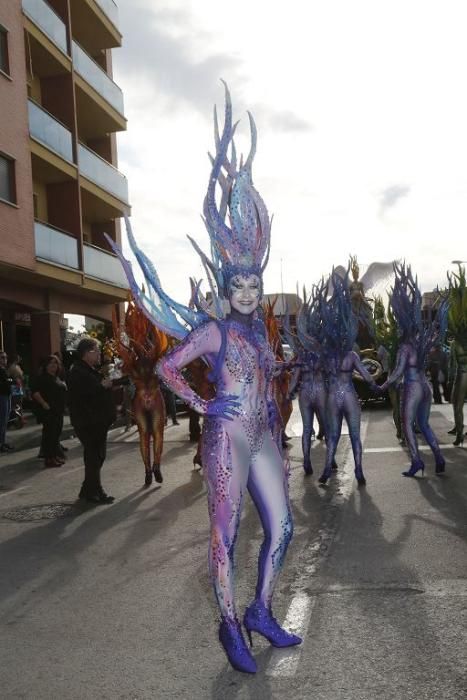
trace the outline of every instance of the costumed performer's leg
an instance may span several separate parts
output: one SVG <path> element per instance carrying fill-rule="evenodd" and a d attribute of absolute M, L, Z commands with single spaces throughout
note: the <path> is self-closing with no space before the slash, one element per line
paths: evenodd
<path fill-rule="evenodd" d="M 442 473 L 445 469 L 445 460 L 440 450 L 438 441 L 429 423 L 432 395 L 427 381 L 423 389 L 423 397 L 418 407 L 417 414 L 417 423 L 421 431 L 432 451 L 434 455 L 436 464 L 436 473 Z"/>
<path fill-rule="evenodd" d="M 341 435 L 343 415 L 343 408 L 338 398 L 336 393 L 332 391 L 328 393 L 326 404 L 326 420 L 325 424 L 326 438 L 326 453 L 325 468 L 319 479 L 320 483 L 325 484 L 330 477 L 335 459 L 338 444 Z"/>
<path fill-rule="evenodd" d="M 311 438 L 313 427 L 313 418 L 314 414 L 311 399 L 309 392 L 301 391 L 299 395 L 299 407 L 302 419 L 303 427 L 302 438 L 303 468 L 306 474 L 313 474 L 310 451 L 311 453 Z"/>
<path fill-rule="evenodd" d="M 152 466 L 152 470 L 156 483 L 163 483 L 163 477 L 161 471 L 161 460 L 163 448 L 163 444 L 165 420 L 165 409 L 162 394 L 159 401 L 156 400 L 157 408 L 151 412 L 151 430 L 154 446 L 154 457 Z"/>
<path fill-rule="evenodd" d="M 151 417 L 149 412 L 134 404 L 133 411 L 134 418 L 138 429 L 140 451 L 145 470 L 145 487 L 151 486 L 152 480 L 151 462 L 150 453 L 151 427 Z"/>
<path fill-rule="evenodd" d="M 209 551 L 209 570 L 221 616 L 219 631 L 219 639 L 232 666 L 236 669 L 244 672 L 255 673 L 257 669 L 256 663 L 247 647 L 236 612 L 234 596 L 234 550 L 247 482 L 251 455 L 242 433 L 242 427 L 233 421 L 229 425 L 227 433 L 224 420 L 209 418 L 204 421 L 202 437 L 202 453 L 203 471 L 208 493 L 208 505 L 211 528 Z"/>
<path fill-rule="evenodd" d="M 423 387 L 419 381 L 405 381 L 401 390 L 401 424 L 406 443 L 410 453 L 411 461 L 410 469 L 401 473 L 405 476 L 413 476 L 420 470 L 424 471 L 425 466 L 420 456 L 418 448 L 418 444 L 415 432 L 415 421 L 420 403 L 423 399 Z"/>
<path fill-rule="evenodd" d="M 317 386 L 315 383 L 313 394 L 313 405 L 317 416 L 319 427 L 319 431 L 318 436 L 321 432 L 325 440 L 328 429 L 326 425 L 327 420 L 326 415 L 326 411 L 327 393 L 323 383 Z M 332 469 L 337 471 L 338 467 L 334 456 L 332 463 Z"/>
<path fill-rule="evenodd" d="M 258 578 L 255 599 L 245 612 L 244 623 L 251 641 L 251 632 L 255 631 L 266 637 L 274 646 L 283 647 L 299 644 L 302 639 L 282 629 L 271 613 L 271 600 L 277 580 L 283 565 L 287 549 L 293 534 L 293 526 L 288 495 L 288 482 L 283 468 L 282 459 L 269 432 L 265 434 L 261 449 L 253 458 L 251 462 L 248 483 L 248 489 L 258 511 L 264 531 L 264 538 L 260 551 L 258 565 Z"/>
<path fill-rule="evenodd" d="M 203 427 L 202 450 L 203 471 L 207 486 L 209 514 L 211 527 L 209 553 L 209 568 L 216 598 L 222 618 L 236 619 L 236 610 L 234 596 L 234 550 L 248 477 L 249 465 L 251 457 L 243 436 L 235 437 L 235 431 L 242 429 L 233 422 L 229 424 L 228 433 L 224 426 L 226 422 L 219 419 L 206 419 Z"/>
<path fill-rule="evenodd" d="M 362 468 L 362 447 L 360 431 L 361 425 L 361 406 L 355 391 L 352 389 L 347 390 L 344 397 L 344 415 L 347 421 L 355 465 L 355 476 L 360 486 L 366 483 Z"/>
<path fill-rule="evenodd" d="M 398 389 L 392 386 L 388 388 L 388 395 L 391 403 L 393 420 L 396 430 L 396 435 L 399 440 L 403 439 L 402 438 L 401 424 L 400 413 L 400 399 Z"/>

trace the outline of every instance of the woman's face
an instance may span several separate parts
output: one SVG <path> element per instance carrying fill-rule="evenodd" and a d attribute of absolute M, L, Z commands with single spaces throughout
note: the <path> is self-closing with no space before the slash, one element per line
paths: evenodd
<path fill-rule="evenodd" d="M 50 360 L 46 367 L 46 371 L 50 374 L 55 375 L 57 374 L 59 365 L 58 364 L 58 360 L 54 359 L 53 359 L 51 360 Z"/>
<path fill-rule="evenodd" d="M 258 306 L 261 292 L 261 281 L 257 275 L 252 274 L 247 277 L 237 275 L 231 279 L 229 287 L 229 300 L 232 308 L 244 315 L 248 315 L 254 312 Z"/>

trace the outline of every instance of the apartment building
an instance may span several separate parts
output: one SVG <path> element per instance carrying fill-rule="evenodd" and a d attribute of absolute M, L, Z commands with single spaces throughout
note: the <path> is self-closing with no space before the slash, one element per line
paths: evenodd
<path fill-rule="evenodd" d="M 117 168 L 116 132 L 126 129 L 122 92 L 112 79 L 112 49 L 120 46 L 122 38 L 118 26 L 118 10 L 114 0 L 10 0 L 0 3 L 0 343 L 8 351 L 29 355 L 27 363 L 34 369 L 41 357 L 60 348 L 60 329 L 64 313 L 80 314 L 102 320 L 110 320 L 113 306 L 126 300 L 127 285 L 118 259 L 110 252 L 104 233 L 120 241 L 120 216 L 129 211 L 127 179 Z"/>

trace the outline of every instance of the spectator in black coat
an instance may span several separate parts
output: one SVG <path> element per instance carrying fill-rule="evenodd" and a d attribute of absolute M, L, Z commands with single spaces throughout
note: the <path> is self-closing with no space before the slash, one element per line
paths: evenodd
<path fill-rule="evenodd" d="M 114 498 L 106 494 L 102 487 L 100 475 L 102 466 L 106 456 L 106 447 L 107 433 L 110 426 L 115 420 L 116 414 L 112 389 L 112 380 L 103 377 L 96 368 L 100 364 L 101 354 L 99 342 L 92 338 L 83 338 L 79 343 L 77 349 L 77 358 L 70 370 L 68 377 L 70 420 L 84 449 L 84 456 L 85 476 L 79 495 L 82 499 L 99 504 L 113 503 Z"/>
<path fill-rule="evenodd" d="M 60 438 L 63 427 L 63 420 L 66 404 L 67 387 L 60 377 L 61 373 L 61 364 L 56 355 L 49 355 L 42 363 L 39 375 L 32 384 L 31 389 L 32 399 L 38 404 L 39 408 L 36 413 L 43 427 L 42 432 L 41 452 L 45 460 L 45 467 L 61 467 L 65 460 L 60 444 Z"/>
<path fill-rule="evenodd" d="M 6 430 L 10 413 L 12 380 L 8 375 L 6 367 L 7 367 L 7 355 L 5 351 L 0 351 L 0 452 L 10 452 L 13 448 L 6 443 Z"/>

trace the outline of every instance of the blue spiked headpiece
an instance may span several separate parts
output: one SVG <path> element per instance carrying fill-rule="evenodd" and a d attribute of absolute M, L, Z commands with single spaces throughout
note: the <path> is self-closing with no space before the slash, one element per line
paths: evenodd
<path fill-rule="evenodd" d="M 211 260 L 204 254 L 194 240 L 190 240 L 201 258 L 214 296 L 228 297 L 229 281 L 236 275 L 246 276 L 254 274 L 261 279 L 269 257 L 271 223 L 265 204 L 252 182 L 252 165 L 256 150 L 257 133 L 253 116 L 249 113 L 251 140 L 250 152 L 244 163 L 242 158 L 237 166 L 237 156 L 233 137 L 237 124 L 232 124 L 232 105 L 229 91 L 225 82 L 225 114 L 223 130 L 220 135 L 216 109 L 214 113 L 215 155 L 210 157 L 212 165 L 207 192 L 204 202 L 203 219 L 210 238 L 211 248 Z M 221 196 L 219 205 L 216 199 L 216 187 L 220 186 Z M 216 283 L 217 290 L 213 289 L 212 281 Z"/>

